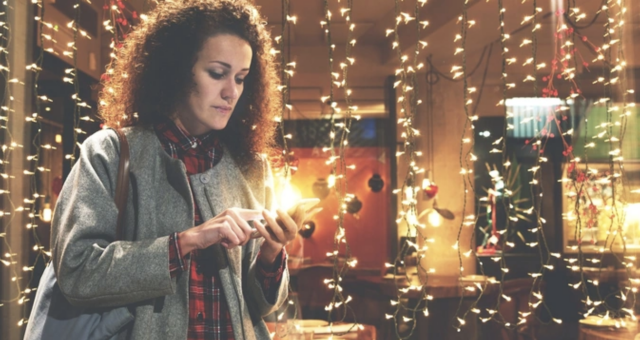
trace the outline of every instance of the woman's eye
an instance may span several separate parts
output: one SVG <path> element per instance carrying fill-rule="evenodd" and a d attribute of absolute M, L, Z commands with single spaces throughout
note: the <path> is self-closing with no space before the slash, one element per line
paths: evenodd
<path fill-rule="evenodd" d="M 214 79 L 219 80 L 223 78 L 224 78 L 225 75 L 220 73 L 212 72 L 214 71 L 209 71 L 209 75 Z"/>
<path fill-rule="evenodd" d="M 246 79 L 242 79 L 236 78 L 236 83 L 239 85 L 243 84 L 245 80 Z"/>

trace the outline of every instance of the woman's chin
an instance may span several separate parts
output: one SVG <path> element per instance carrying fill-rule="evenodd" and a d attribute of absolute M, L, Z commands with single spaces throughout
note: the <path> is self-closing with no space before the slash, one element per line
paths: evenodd
<path fill-rule="evenodd" d="M 217 122 L 213 124 L 209 125 L 212 130 L 219 131 L 225 129 L 228 124 L 228 121 L 224 121 L 226 122 Z"/>

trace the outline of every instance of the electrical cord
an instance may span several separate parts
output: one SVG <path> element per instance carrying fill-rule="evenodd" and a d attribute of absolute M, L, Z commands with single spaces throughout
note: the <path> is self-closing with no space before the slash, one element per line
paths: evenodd
<path fill-rule="evenodd" d="M 430 72 L 434 73 L 439 77 L 441 77 L 449 81 L 454 82 L 458 82 L 463 80 L 465 78 L 455 79 L 450 77 L 440 71 L 435 67 L 431 61 L 431 58 L 427 58 L 427 62 L 429 63 L 431 67 L 431 71 Z M 467 76 L 467 77 L 471 77 L 478 69 L 484 58 L 486 52 L 489 46 L 490 45 L 486 45 L 483 50 L 482 54 L 477 64 L 473 70 Z"/>
<path fill-rule="evenodd" d="M 567 6 L 567 11 L 564 12 L 564 17 L 566 21 L 569 25 L 575 29 L 583 29 L 587 28 L 591 26 L 595 23 L 601 12 L 601 11 L 597 12 L 596 14 L 588 24 L 581 26 L 580 26 L 576 23 L 572 21 L 569 15 L 569 9 L 570 3 L 568 3 Z M 608 0 L 603 0 L 601 5 L 600 8 L 601 8 L 606 5 L 607 1 Z"/>

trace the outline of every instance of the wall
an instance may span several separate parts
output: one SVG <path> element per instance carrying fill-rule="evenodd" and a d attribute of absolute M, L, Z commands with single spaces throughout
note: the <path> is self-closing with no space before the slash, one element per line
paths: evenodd
<path fill-rule="evenodd" d="M 467 119 L 464 112 L 463 87 L 461 82 L 453 83 L 441 79 L 433 87 L 433 115 L 432 126 L 430 126 L 427 115 L 427 86 L 425 77 L 418 77 L 418 91 L 424 104 L 418 106 L 418 111 L 415 118 L 415 126 L 420 132 L 420 136 L 415 139 L 418 150 L 423 152 L 423 156 L 417 159 L 417 166 L 432 171 L 432 178 L 438 186 L 439 190 L 436 197 L 439 207 L 448 209 L 455 214 L 455 219 L 450 221 L 443 219 L 439 228 L 429 225 L 426 217 L 419 220 L 427 226 L 418 230 L 423 237 L 418 237 L 418 244 L 423 245 L 422 238 L 433 239 L 435 243 L 429 243 L 425 258 L 420 262 L 425 269 L 435 268 L 435 275 L 459 275 L 461 266 L 464 267 L 464 275 L 475 274 L 475 260 L 472 256 L 468 257 L 462 256 L 462 263 L 460 263 L 457 250 L 452 247 L 456 242 L 463 217 L 476 213 L 472 189 L 467 185 L 468 192 L 465 203 L 463 180 L 459 158 L 460 153 L 462 133 Z M 468 251 L 473 230 L 472 227 L 464 226 L 460 232 L 460 248 L 463 253 Z M 401 187 L 405 180 L 408 162 L 407 156 L 400 156 L 398 160 L 398 187 Z M 417 208 L 419 212 L 432 207 L 433 200 L 425 200 L 419 194 Z M 398 238 L 407 235 L 407 225 L 403 221 L 398 224 Z M 398 143 L 405 140 L 400 136 L 404 128 L 398 123 Z M 397 105 L 398 118 L 405 117 Z M 433 168 L 429 169 L 429 157 L 433 157 Z M 470 144 L 465 144 L 462 154 L 466 154 Z M 401 90 L 399 85 L 396 89 L 397 96 L 401 96 Z M 423 175 L 417 175 L 418 183 L 422 183 Z M 468 129 L 464 137 L 470 138 L 471 134 Z M 398 211 L 402 211 L 403 207 L 399 201 Z M 473 168 L 473 161 L 469 165 L 464 167 Z M 433 149 L 433 155 L 429 155 L 429 149 Z M 428 147 L 431 140 L 433 145 Z"/>
<path fill-rule="evenodd" d="M 387 251 L 387 223 L 389 211 L 389 155 L 385 148 L 369 147 L 347 148 L 347 163 L 356 165 L 355 170 L 348 170 L 348 192 L 356 195 L 363 204 L 357 218 L 350 214 L 346 214 L 344 224 L 346 231 L 346 237 L 352 252 L 352 256 L 358 259 L 358 268 L 383 268 Z M 326 261 L 326 253 L 334 250 L 334 235 L 338 224 L 332 217 L 338 213 L 338 197 L 333 189 L 330 195 L 319 204 L 325 209 L 317 214 L 313 220 L 316 224 L 316 229 L 311 238 L 304 240 L 304 256 L 310 258 L 312 263 L 320 263 Z M 293 186 L 298 189 L 303 197 L 313 197 L 312 188 L 313 183 L 319 178 L 327 178 L 332 168 L 325 163 L 330 153 L 322 153 L 321 148 L 293 148 L 294 153 L 299 159 L 298 171 L 291 178 Z M 368 185 L 368 180 L 376 173 L 380 174 L 385 183 L 383 190 L 377 193 L 372 192 Z"/>

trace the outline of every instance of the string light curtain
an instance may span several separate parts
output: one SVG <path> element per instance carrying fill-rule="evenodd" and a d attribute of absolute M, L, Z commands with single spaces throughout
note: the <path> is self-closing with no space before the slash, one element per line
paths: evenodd
<path fill-rule="evenodd" d="M 355 25 L 352 21 L 353 0 L 346 0 L 347 8 L 340 8 L 340 15 L 345 19 L 347 28 L 347 38 L 345 48 L 345 59 L 338 64 L 343 73 L 334 72 L 335 45 L 332 40 L 332 30 L 331 25 L 333 15 L 329 8 L 329 0 L 324 0 L 324 19 L 319 24 L 324 30 L 328 51 L 329 81 L 329 96 L 320 97 L 322 103 L 328 102 L 330 109 L 330 145 L 323 148 L 323 152 L 329 152 L 330 156 L 326 163 L 332 167 L 328 182 L 330 187 L 334 187 L 338 198 L 338 215 L 332 216 L 337 223 L 337 227 L 334 236 L 334 250 L 326 255 L 333 264 L 333 277 L 323 281 L 333 293 L 331 301 L 325 308 L 328 313 L 329 329 L 333 335 L 333 321 L 343 321 L 348 317 L 351 310 L 347 304 L 352 301 L 351 295 L 345 298 L 341 284 L 343 278 L 351 268 L 356 266 L 358 260 L 352 257 L 351 250 L 346 238 L 345 225 L 345 216 L 347 212 L 347 204 L 356 197 L 348 192 L 347 179 L 347 170 L 354 170 L 356 165 L 348 165 L 345 152 L 348 145 L 348 141 L 352 120 L 360 117 L 353 114 L 357 108 L 351 105 L 351 99 L 352 91 L 349 87 L 348 78 L 348 69 L 355 63 L 355 59 L 351 56 L 351 48 L 357 43 L 353 36 Z M 346 107 L 341 108 L 335 98 L 334 89 L 343 88 Z M 357 326 L 353 324 L 352 328 Z"/>
<path fill-rule="evenodd" d="M 562 6 L 555 11 L 554 50 L 552 60 L 539 60 L 537 49 L 542 11 L 537 0 L 526 0 L 517 5 L 530 6 L 531 10 L 521 22 L 521 27 L 530 27 L 531 35 L 520 43 L 520 48 L 531 49 L 531 55 L 522 65 L 529 68 L 524 79 L 513 80 L 508 76 L 509 66 L 518 61 L 510 55 L 507 44 L 510 36 L 505 27 L 506 8 L 503 0 L 491 0 L 496 2 L 499 28 L 502 100 L 498 104 L 505 118 L 503 135 L 494 142 L 503 158 L 499 174 L 504 177 L 511 167 L 507 152 L 507 134 L 513 127 L 513 114 L 506 105 L 511 90 L 520 84 L 531 86 L 532 97 L 559 98 L 558 83 L 568 84 L 570 89 L 563 102 L 585 99 L 577 80 L 578 68 L 602 67 L 602 73 L 593 81 L 602 87 L 602 94 L 595 104 L 606 112 L 605 119 L 581 122 L 583 127 L 596 126 L 599 132 L 594 138 L 584 137 L 585 154 L 575 154 L 568 138 L 574 130 L 563 131 L 561 123 L 569 111 L 568 104 L 552 107 L 543 128 L 527 141 L 527 147 L 533 151 L 535 161 L 527 170 L 531 175 L 531 207 L 526 211 L 535 223 L 527 231 L 536 238 L 525 245 L 537 251 L 541 265 L 529 275 L 534 281 L 529 296 L 529 311 L 520 313 L 517 324 L 509 324 L 499 312 L 501 301 L 511 300 L 503 291 L 502 284 L 509 270 L 503 255 L 491 257 L 500 264 L 501 279 L 476 286 L 482 297 L 489 284 L 497 287 L 497 299 L 492 307 L 480 311 L 475 301 L 467 311 L 458 311 L 451 325 L 457 330 L 461 329 L 469 312 L 476 313 L 482 322 L 495 320 L 510 328 L 531 321 L 530 315 L 540 316 L 541 307 L 551 314 L 542 292 L 542 279 L 545 273 L 563 265 L 581 275 L 570 286 L 585 295 L 584 316 L 599 315 L 609 318 L 628 316 L 634 319 L 635 294 L 640 280 L 632 278 L 609 296 L 602 296 L 595 281 L 588 280 L 582 272 L 586 263 L 602 266 L 605 254 L 613 253 L 616 264 L 625 268 L 629 277 L 636 258 L 625 250 L 623 207 L 629 197 L 622 153 L 628 118 L 635 108 L 635 91 L 631 88 L 625 50 L 625 24 L 630 18 L 626 0 L 603 0 L 597 12 L 587 13 L 576 6 L 576 0 L 558 1 Z M 0 73 L 7 85 L 1 99 L 0 124 L 4 138 L 0 168 L 0 194 L 9 194 L 9 182 L 24 178 L 29 184 L 28 195 L 20 202 L 9 201 L 0 214 L 3 219 L 0 235 L 5 251 L 0 260 L 1 266 L 10 273 L 8 284 L 17 285 L 19 294 L 0 302 L 0 307 L 28 302 L 33 292 L 32 281 L 22 278 L 33 270 L 33 265 L 17 268 L 19 252 L 26 250 L 11 249 L 7 239 L 8 233 L 29 231 L 36 243 L 26 249 L 37 252 L 37 258 L 50 259 L 48 245 L 41 244 L 36 232 L 38 211 L 47 197 L 35 175 L 49 171 L 42 162 L 42 155 L 55 147 L 42 142 L 39 133 L 34 134 L 26 168 L 20 173 L 9 173 L 7 165 L 13 150 L 24 147 L 13 139 L 8 127 L 9 114 L 13 110 L 12 86 L 25 85 L 25 79 L 13 78 L 9 58 L 8 42 L 12 35 L 5 12 L 0 14 Z M 344 297 L 340 283 L 348 270 L 356 265 L 345 236 L 345 217 L 347 203 L 355 196 L 348 193 L 347 171 L 354 167 L 348 164 L 345 155 L 352 119 L 359 119 L 352 104 L 348 70 L 356 64 L 350 50 L 354 45 L 352 16 L 353 0 L 348 0 L 339 13 L 348 23 L 348 38 L 345 45 L 345 60 L 337 64 L 341 72 L 334 72 L 334 46 L 331 34 L 332 14 L 329 10 L 329 0 L 324 0 L 324 19 L 320 24 L 327 38 L 330 86 L 330 95 L 319 99 L 330 106 L 331 114 L 330 144 L 322 150 L 330 153 L 327 163 L 333 167 L 329 182 L 338 193 L 340 208 L 335 218 L 337 225 L 334 240 L 334 251 L 326 254 L 334 263 L 334 275 L 325 283 L 335 294 L 326 308 L 331 322 L 347 316 L 350 297 Z M 578 200 L 574 206 L 565 207 L 565 216 L 580 216 L 591 198 L 585 188 L 590 182 L 584 178 L 596 169 L 589 164 L 589 150 L 600 144 L 608 145 L 607 174 L 602 180 L 611 187 L 612 202 L 595 207 L 588 217 L 608 211 L 611 217 L 606 226 L 596 226 L 588 218 L 577 218 L 574 231 L 578 237 L 591 228 L 603 228 L 607 236 L 594 255 L 585 254 L 582 243 L 570 247 L 577 257 L 551 252 L 543 231 L 546 222 L 541 214 L 543 196 L 541 167 L 548 161 L 544 151 L 552 137 L 561 139 L 569 175 L 562 185 L 584 196 L 585 200 Z M 387 31 L 387 36 L 393 34 L 392 50 L 396 50 L 400 66 L 395 72 L 397 79 L 393 87 L 402 89 L 398 101 L 402 115 L 397 122 L 403 127 L 404 150 L 398 153 L 408 165 L 404 183 L 393 192 L 402 196 L 402 208 L 398 223 L 404 222 L 422 238 L 423 245 L 434 240 L 424 235 L 416 214 L 417 195 L 420 191 L 416 176 L 423 173 L 415 139 L 420 134 L 414 123 L 420 102 L 416 77 L 424 65 L 418 62 L 420 53 L 428 44 L 419 37 L 429 22 L 419 20 L 425 0 L 415 0 L 414 14 L 400 12 L 400 0 L 393 0 L 395 4 L 395 26 Z M 459 161 L 465 197 L 473 186 L 471 162 L 476 159 L 471 150 L 474 140 L 466 134 L 473 130 L 477 105 L 469 112 L 475 90 L 466 82 L 472 72 L 467 71 L 467 30 L 476 23 L 468 18 L 468 0 L 457 0 L 465 2 L 460 20 L 460 32 L 455 39 L 455 56 L 462 56 L 462 65 L 452 67 L 452 78 L 463 80 L 464 111 L 467 121 L 462 133 Z M 77 65 L 78 40 L 92 38 L 77 26 L 82 15 L 79 0 L 74 5 L 75 16 L 67 25 L 73 32 L 73 41 L 62 54 L 74 66 L 67 69 L 61 81 L 73 85 L 74 151 L 64 157 L 73 164 L 79 135 L 84 134 L 81 121 L 91 121 L 91 107 L 81 96 Z M 396 299 L 391 301 L 394 311 L 385 317 L 394 322 L 398 339 L 403 337 L 398 329 L 400 322 L 415 330 L 418 312 L 429 316 L 427 304 L 431 298 L 423 288 L 431 270 L 420 265 L 418 269 L 426 279 L 418 285 L 398 289 Z M 34 0 L 41 51 L 27 67 L 33 78 L 34 112 L 25 119 L 40 133 L 42 111 L 51 105 L 51 99 L 38 92 L 37 84 L 42 67 L 43 52 L 55 53 L 53 48 L 45 48 L 45 42 L 51 42 L 55 25 L 46 21 L 44 2 Z M 127 15 L 137 18 L 138 14 L 129 12 L 121 1 L 109 0 L 104 7 L 104 29 L 113 34 L 111 62 L 116 62 L 118 49 L 131 24 L 126 19 Z M 283 0 L 282 36 L 275 38 L 281 54 L 283 111 L 279 119 L 281 123 L 290 109 L 290 81 L 296 65 L 284 56 L 284 33 L 297 18 L 288 13 L 289 0 Z M 413 55 L 402 55 L 398 27 L 412 24 L 417 34 Z M 415 248 L 419 260 L 427 255 L 427 247 L 409 241 L 400 249 L 395 263 L 385 265 L 394 268 L 394 275 L 398 275 L 406 255 Z M 462 220 L 455 246 L 460 260 L 475 253 L 474 243 L 468 251 L 462 250 L 461 229 L 475 223 L 477 213 Z M 597 22 L 599 17 L 604 19 L 601 43 L 595 42 L 582 31 Z M 410 290 L 420 290 L 422 294 L 419 305 L 407 306 L 402 296 Z M 16 214 L 27 214 L 28 224 L 19 226 L 11 224 Z M 334 97 L 336 88 L 344 90 L 345 106 L 341 108 Z M 289 155 L 287 140 L 296 137 L 286 134 L 282 125 L 281 134 L 284 145 L 283 155 Z M 591 61 L 581 54 L 576 44 L 584 45 L 595 57 Z M 538 76 L 542 71 L 545 87 L 538 89 Z M 515 209 L 505 206 L 507 216 L 515 218 Z M 285 157 L 285 180 L 291 170 Z M 17 326 L 22 327 L 29 312 L 24 308 L 24 317 Z M 503 249 L 511 246 L 503 237 L 500 242 Z M 103 78 L 114 72 L 110 63 Z M 551 316 L 551 322 L 562 323 L 560 319 Z M 611 303 L 612 298 L 623 303 Z"/>
<path fill-rule="evenodd" d="M 400 65 L 395 72 L 396 80 L 393 85 L 394 89 L 399 87 L 401 92 L 397 100 L 400 116 L 397 123 L 402 126 L 404 130 L 400 136 L 404 139 L 403 146 L 403 151 L 397 153 L 398 161 L 403 161 L 408 164 L 407 173 L 401 189 L 397 189 L 392 192 L 401 196 L 401 210 L 396 221 L 399 224 L 403 222 L 407 225 L 407 239 L 411 239 L 411 235 L 416 235 L 422 238 L 423 244 L 429 242 L 424 230 L 425 226 L 418 221 L 417 196 L 422 191 L 416 176 L 426 171 L 419 164 L 419 158 L 423 153 L 417 149 L 416 137 L 421 134 L 415 125 L 415 118 L 418 111 L 418 106 L 423 103 L 419 96 L 417 72 L 423 68 L 425 64 L 419 62 L 420 58 L 420 52 L 429 44 L 425 41 L 420 40 L 421 30 L 428 26 L 428 21 L 420 21 L 422 7 L 426 4 L 426 0 L 414 0 L 414 11 L 412 15 L 401 11 L 399 0 L 395 0 L 395 24 L 393 28 L 385 30 L 387 36 L 393 34 L 392 50 L 395 50 Z M 418 271 L 423 273 L 426 280 L 419 285 L 411 283 L 409 288 L 398 288 L 396 300 L 390 301 L 394 314 L 386 314 L 385 318 L 392 320 L 394 324 L 395 335 L 399 338 L 404 339 L 410 338 L 417 326 L 418 313 L 429 316 L 428 301 L 433 298 L 427 295 L 423 287 L 430 271 L 422 266 L 420 260 L 426 255 L 427 247 L 408 241 L 401 245 L 394 263 L 387 263 L 386 268 L 393 268 L 393 276 L 404 275 L 408 282 L 413 282 L 404 260 L 415 248 L 417 256 Z M 416 39 L 411 56 L 403 55 L 399 29 L 400 25 L 412 25 L 416 33 Z M 413 307 L 403 296 L 411 290 L 421 291 L 419 302 Z M 409 334 L 401 334 L 400 327 L 403 322 L 408 326 Z"/>

